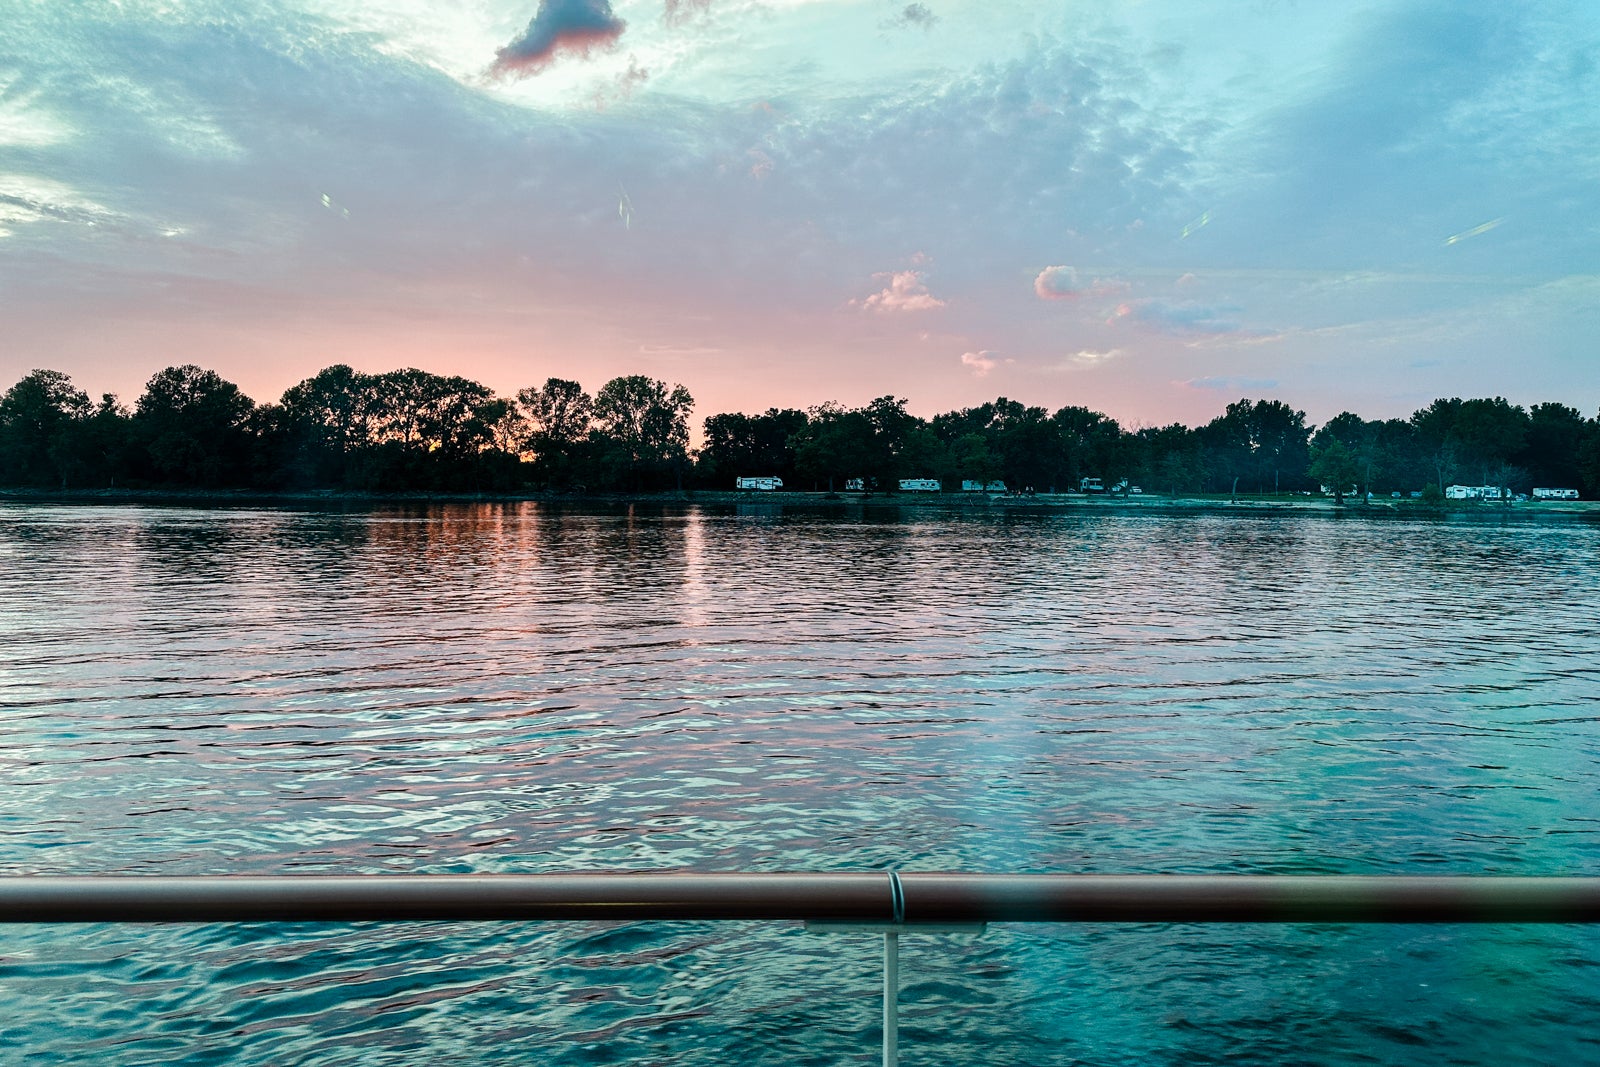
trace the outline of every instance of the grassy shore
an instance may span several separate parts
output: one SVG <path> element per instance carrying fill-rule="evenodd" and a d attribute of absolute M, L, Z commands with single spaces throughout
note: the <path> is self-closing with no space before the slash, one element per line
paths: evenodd
<path fill-rule="evenodd" d="M 626 504 L 725 504 L 770 506 L 1032 511 L 1294 513 L 1382 517 L 1447 515 L 1467 517 L 1544 516 L 1600 517 L 1600 501 L 1442 502 L 1381 498 L 1368 503 L 1352 498 L 1339 505 L 1332 498 L 1296 495 L 1169 495 L 1149 493 L 1129 497 L 1076 494 L 895 493 L 687 490 L 681 492 L 594 494 L 547 492 L 495 493 L 376 493 L 345 491 L 288 491 L 164 489 L 62 489 L 0 488 L 0 502 L 209 506 L 311 506 L 472 502 L 528 502 L 598 506 Z"/>

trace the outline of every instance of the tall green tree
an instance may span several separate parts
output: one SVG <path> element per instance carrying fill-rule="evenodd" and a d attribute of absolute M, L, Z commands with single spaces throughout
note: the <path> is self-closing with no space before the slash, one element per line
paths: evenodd
<path fill-rule="evenodd" d="M 93 410 L 87 394 L 76 388 L 68 375 L 58 371 L 37 369 L 25 376 L 0 397 L 0 484 L 67 487 L 75 478 L 84 479 L 91 475 L 85 465 L 80 439 L 82 431 Z"/>
<path fill-rule="evenodd" d="M 626 465 L 628 479 L 636 489 L 650 483 L 661 484 L 663 477 L 670 474 L 680 488 L 682 475 L 688 463 L 688 417 L 693 407 L 692 395 L 681 385 L 667 386 L 664 382 L 639 375 L 613 378 L 596 393 L 593 412 L 603 447 L 608 446 L 621 456 Z"/>
<path fill-rule="evenodd" d="M 796 448 L 799 435 L 809 422 L 808 414 L 801 410 L 769 408 L 765 413 L 751 416 L 739 412 L 709 416 L 703 423 L 704 442 L 696 458 L 696 475 L 702 485 L 729 488 L 740 475 L 775 475 L 783 479 L 786 486 L 795 486 L 797 477 Z"/>
<path fill-rule="evenodd" d="M 192 364 L 166 368 L 150 378 L 134 410 L 134 430 L 143 448 L 146 474 L 156 481 L 169 484 L 211 487 L 250 485 L 252 439 L 246 424 L 255 406 L 237 387 L 214 372 Z"/>
<path fill-rule="evenodd" d="M 989 433 L 991 451 L 997 454 L 1008 486 L 1016 490 L 1058 490 L 1073 486 L 1072 470 L 1063 439 L 1063 425 L 1051 418 L 1046 409 L 1001 397 L 994 402 L 994 414 Z"/>
<path fill-rule="evenodd" d="M 1057 429 L 1055 443 L 1065 463 L 1059 475 L 1069 485 L 1074 485 L 1084 476 L 1099 477 L 1108 487 L 1130 473 L 1131 459 L 1130 450 L 1124 446 L 1122 430 L 1116 421 L 1101 413 L 1079 406 L 1066 406 L 1055 412 L 1051 419 Z"/>
<path fill-rule="evenodd" d="M 869 469 L 874 461 L 874 426 L 863 409 L 845 409 L 836 403 L 826 403 L 809 409 L 807 424 L 799 429 L 793 439 L 797 473 L 819 487 L 825 485 L 830 492 L 852 479 L 866 479 L 875 477 Z"/>
<path fill-rule="evenodd" d="M 1309 475 L 1322 484 L 1332 487 L 1336 504 L 1343 505 L 1346 488 L 1361 478 L 1362 463 L 1340 438 L 1331 434 L 1316 437 L 1311 444 L 1311 460 L 1308 471 Z"/>
<path fill-rule="evenodd" d="M 1307 449 L 1309 430 L 1305 423 L 1305 413 L 1276 400 L 1256 400 L 1242 399 L 1229 405 L 1223 414 L 1202 428 L 1200 432 L 1217 488 L 1232 491 L 1242 482 L 1258 493 L 1275 492 L 1300 485 L 1309 460 Z"/>
<path fill-rule="evenodd" d="M 341 364 L 329 367 L 287 389 L 281 399 L 283 430 L 286 441 L 280 478 L 287 484 L 337 487 L 349 484 L 351 456 L 375 444 L 374 422 L 377 408 L 376 378 Z"/>
<path fill-rule="evenodd" d="M 1491 475 L 1504 473 L 1525 446 L 1530 427 L 1527 412 L 1501 397 L 1463 400 L 1459 398 L 1438 399 L 1412 415 L 1411 421 L 1432 462 L 1441 489 L 1452 478 L 1465 475 L 1481 484 L 1491 484 Z"/>
<path fill-rule="evenodd" d="M 1585 422 L 1583 438 L 1577 449 L 1576 466 L 1584 490 L 1590 498 L 1600 497 L 1600 413 Z"/>
<path fill-rule="evenodd" d="M 1175 496 L 1183 492 L 1198 491 L 1206 481 L 1205 451 L 1199 435 L 1188 427 L 1176 423 L 1163 427 L 1142 429 L 1134 435 L 1134 446 L 1139 457 L 1137 471 L 1142 482 Z"/>
<path fill-rule="evenodd" d="M 581 455 L 593 423 L 594 402 L 578 381 L 549 377 L 540 388 L 528 387 L 519 391 L 515 400 L 529 429 L 524 448 L 533 453 L 536 476 L 545 484 L 563 486 L 571 484 L 582 465 Z"/>
<path fill-rule="evenodd" d="M 1540 403 L 1528 410 L 1529 419 L 1523 450 L 1512 458 L 1515 463 L 1526 469 L 1534 485 L 1551 488 L 1579 488 L 1582 480 L 1578 459 L 1587 435 L 1585 421 L 1577 409 L 1558 403 Z"/>

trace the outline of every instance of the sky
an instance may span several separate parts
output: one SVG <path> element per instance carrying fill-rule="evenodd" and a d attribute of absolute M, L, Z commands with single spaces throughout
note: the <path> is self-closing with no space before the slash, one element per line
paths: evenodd
<path fill-rule="evenodd" d="M 1040 3 L 873 0 L 254 0 L 0 0 L 0 388 L 41 366 L 131 403 L 157 369 L 186 362 L 216 370 L 261 402 L 335 362 L 374 372 L 410 366 L 477 379 L 505 396 L 556 375 L 595 389 L 615 375 L 642 374 L 689 387 L 696 416 L 898 396 L 924 417 L 1003 396 L 1049 407 L 1081 403 L 1134 426 L 1205 422 L 1239 397 L 1284 399 L 1318 423 L 1341 411 L 1402 418 L 1437 396 L 1503 396 L 1520 405 L 1555 400 L 1595 414 L 1600 398 L 1600 4 L 1130 0 Z"/>

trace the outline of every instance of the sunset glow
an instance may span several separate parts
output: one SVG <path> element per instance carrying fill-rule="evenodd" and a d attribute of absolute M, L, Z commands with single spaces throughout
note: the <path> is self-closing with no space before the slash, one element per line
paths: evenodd
<path fill-rule="evenodd" d="M 156 369 L 190 361 L 216 370 L 261 402 L 334 362 L 373 372 L 408 366 L 476 378 L 504 395 L 557 374 L 594 388 L 615 375 L 644 374 L 688 386 L 697 415 L 902 395 L 923 416 L 1005 395 L 1050 407 L 1082 403 L 1131 425 L 1206 421 L 1243 393 L 1285 398 L 1318 422 L 1343 409 L 1400 417 L 1440 395 L 1502 395 L 1519 404 L 1553 399 L 1592 412 L 1600 402 L 1593 366 L 1600 287 L 1594 176 L 1600 163 L 1600 19 L 1589 5 L 1246 5 L 1223 17 L 1175 0 L 1139 4 L 981 5 L 722 0 L 495 0 L 456 7 L 404 0 L 358 6 L 299 0 L 264 6 L 132 1 L 22 4 L 0 55 L 0 373 L 9 383 L 36 366 L 67 371 L 82 388 L 132 399 Z"/>

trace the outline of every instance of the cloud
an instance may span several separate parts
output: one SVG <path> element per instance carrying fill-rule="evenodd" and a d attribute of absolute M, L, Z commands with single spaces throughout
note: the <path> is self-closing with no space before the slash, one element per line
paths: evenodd
<path fill-rule="evenodd" d="M 636 55 L 630 53 L 628 57 L 628 68 L 617 74 L 613 80 L 596 89 L 592 97 L 594 105 L 598 110 L 603 110 L 613 101 L 625 101 L 631 98 L 635 89 L 649 80 L 651 75 L 649 69 L 639 66 Z"/>
<path fill-rule="evenodd" d="M 711 0 L 666 0 L 663 20 L 668 27 L 676 27 L 690 21 L 698 15 L 705 15 L 709 10 Z"/>
<path fill-rule="evenodd" d="M 1076 298 L 1082 294 L 1076 270 L 1070 266 L 1059 265 L 1046 267 L 1034 280 L 1034 290 L 1041 299 L 1055 300 Z"/>
<path fill-rule="evenodd" d="M 922 3 L 912 3 L 905 6 L 894 21 L 894 26 L 913 28 L 930 29 L 938 20 L 938 16 Z"/>
<path fill-rule="evenodd" d="M 676 358 L 719 355 L 724 351 L 721 347 L 705 345 L 679 344 L 657 344 L 643 343 L 638 346 L 638 351 L 642 356 L 661 358 Z"/>
<path fill-rule="evenodd" d="M 924 282 L 922 271 L 907 270 L 874 275 L 874 280 L 889 279 L 889 284 L 885 289 L 861 300 L 851 300 L 850 305 L 866 310 L 882 312 L 911 312 L 937 309 L 946 306 L 946 302 L 931 295 Z"/>
<path fill-rule="evenodd" d="M 993 357 L 993 353 L 987 349 L 977 352 L 966 352 L 961 357 L 961 363 L 965 366 L 971 368 L 975 377 L 984 377 L 999 364 Z"/>
<path fill-rule="evenodd" d="M 1075 268 L 1063 265 L 1047 266 L 1034 280 L 1034 291 L 1039 298 L 1046 300 L 1070 300 L 1085 296 L 1104 296 L 1125 290 L 1128 286 L 1122 281 L 1096 278 L 1086 284 L 1082 283 Z"/>
<path fill-rule="evenodd" d="M 1073 373 L 1118 359 L 1126 354 L 1126 350 L 1119 348 L 1111 348 L 1106 350 L 1082 349 L 1067 354 L 1056 361 L 1040 364 L 1038 370 L 1048 374 Z"/>
<path fill-rule="evenodd" d="M 1230 393 L 1276 389 L 1279 383 L 1273 379 L 1259 379 L 1236 376 L 1207 376 L 1173 383 L 1179 386 L 1196 390 Z"/>
<path fill-rule="evenodd" d="M 1108 323 L 1128 322 L 1167 334 L 1185 337 L 1230 335 L 1242 332 L 1240 322 L 1226 316 L 1238 309 L 1230 308 L 1214 308 L 1195 303 L 1171 304 L 1155 300 L 1136 300 L 1119 304 Z"/>
<path fill-rule="evenodd" d="M 609 0 L 541 0 L 537 13 L 521 36 L 497 51 L 490 73 L 499 77 L 523 77 L 539 73 L 551 63 L 559 52 L 569 52 L 585 58 L 594 50 L 613 47 L 627 24 L 614 16 Z"/>
<path fill-rule="evenodd" d="M 1117 348 L 1102 351 L 1083 349 L 1067 357 L 1069 362 L 1080 365 L 1091 365 L 1105 362 L 1122 356 L 1124 350 Z"/>

